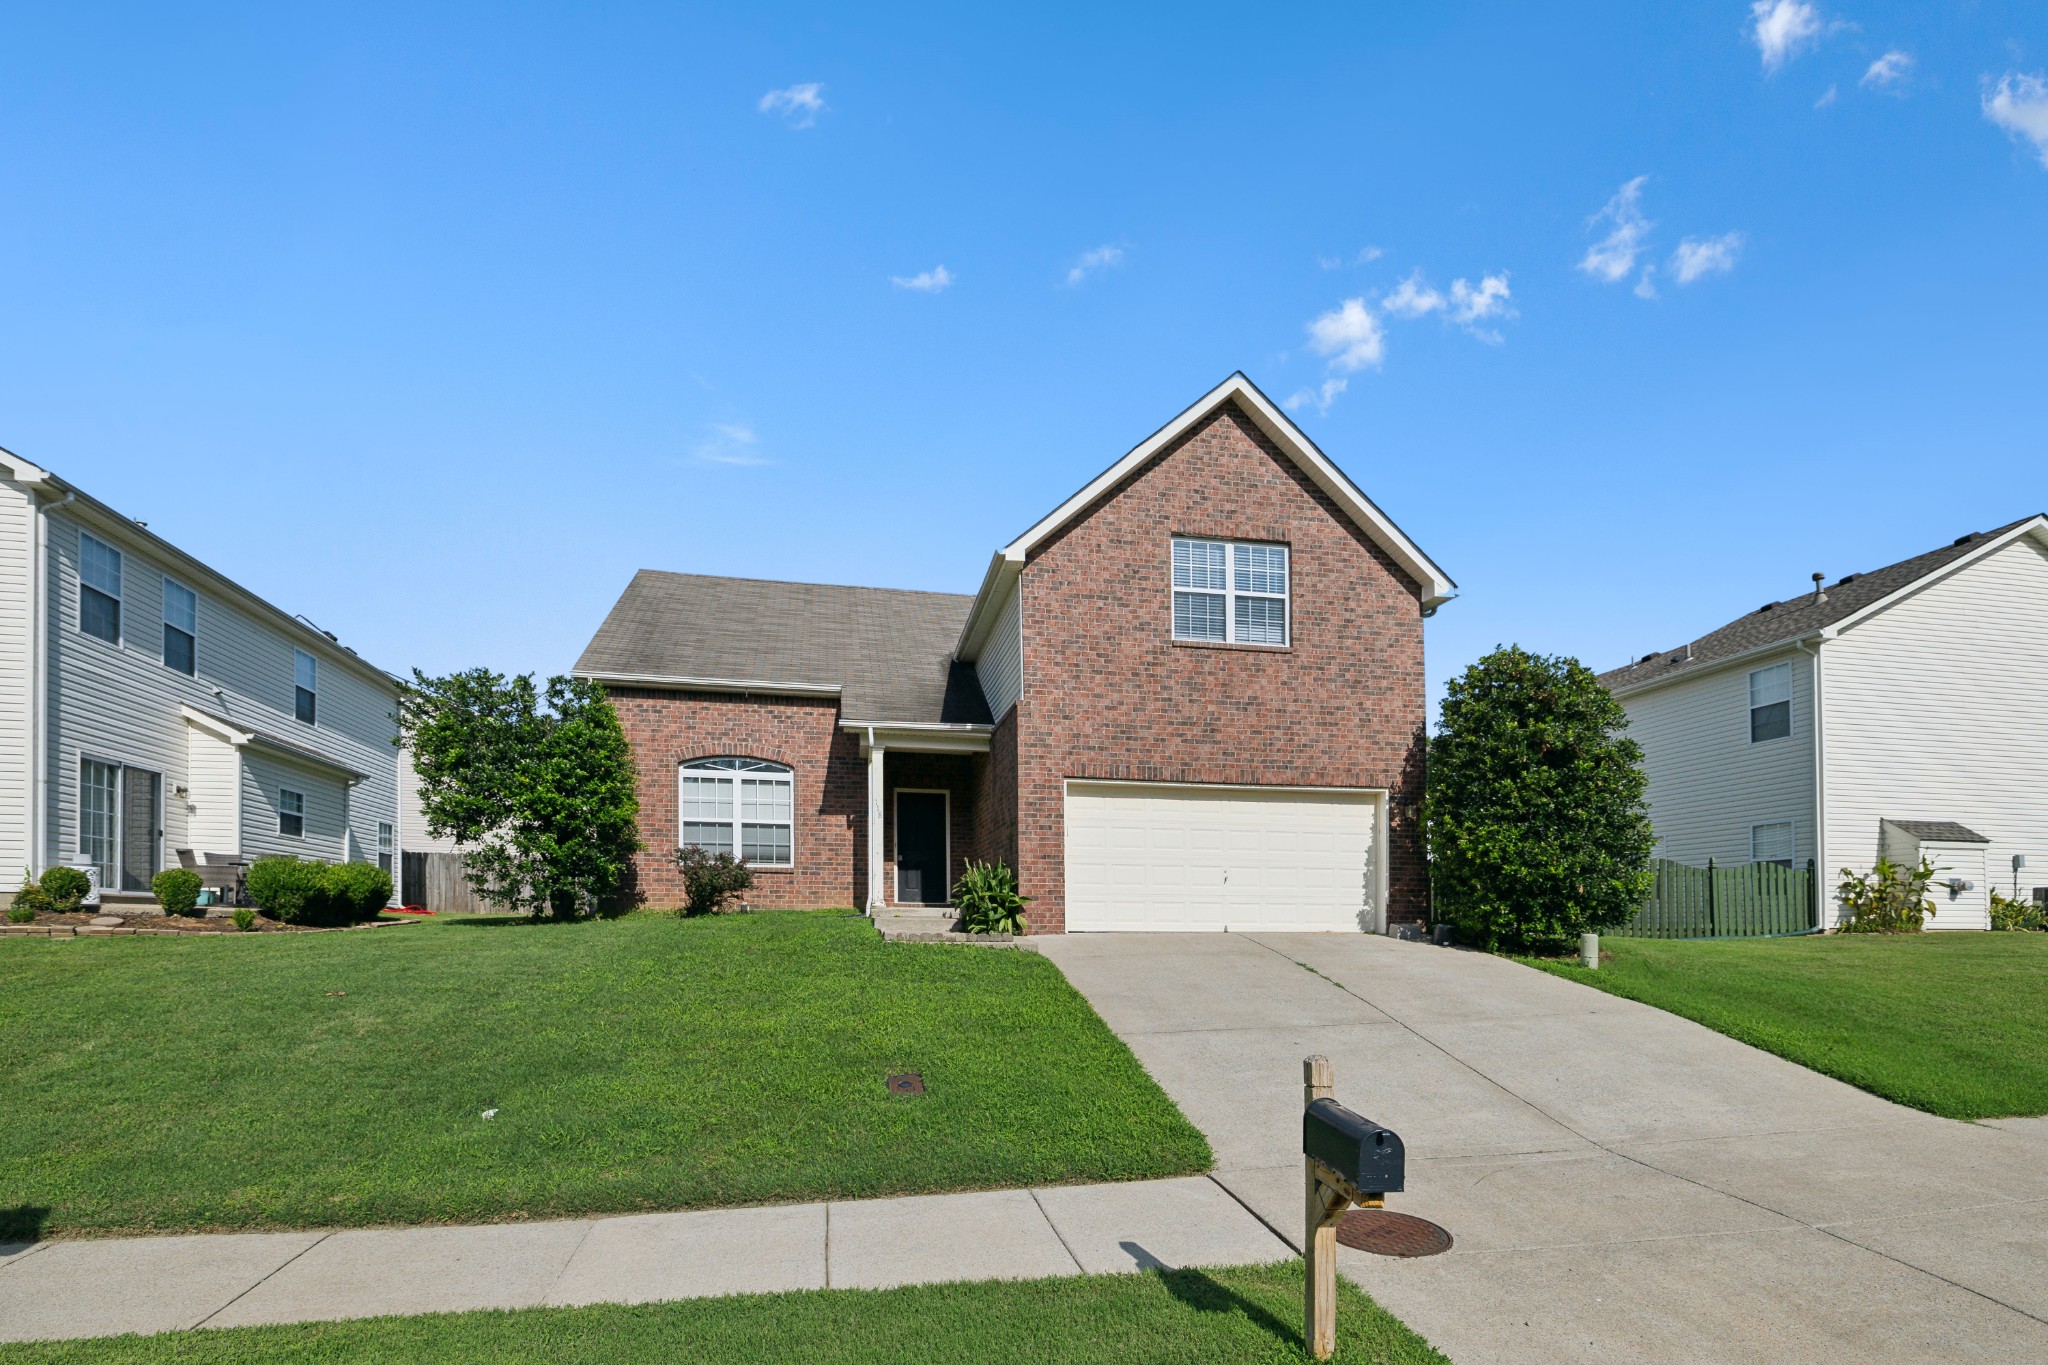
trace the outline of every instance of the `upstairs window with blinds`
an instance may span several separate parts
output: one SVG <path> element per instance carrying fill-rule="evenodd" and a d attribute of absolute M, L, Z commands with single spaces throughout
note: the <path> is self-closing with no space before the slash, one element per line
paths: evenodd
<path fill-rule="evenodd" d="M 117 645 L 121 638 L 121 625 L 123 561 L 122 552 L 81 531 L 79 538 L 79 626 L 82 632 Z"/>
<path fill-rule="evenodd" d="M 163 661 L 165 666 L 188 675 L 194 675 L 196 671 L 196 593 L 166 576 L 163 581 Z"/>
<path fill-rule="evenodd" d="M 1172 633 L 1175 640 L 1279 646 L 1289 644 L 1289 552 L 1286 546 L 1177 538 L 1172 540 Z"/>
<path fill-rule="evenodd" d="M 1792 664 L 1785 663 L 1753 671 L 1748 676 L 1750 699 L 1750 736 L 1752 744 L 1787 737 L 1791 732 Z"/>
<path fill-rule="evenodd" d="M 680 774 L 680 844 L 730 854 L 754 866 L 790 866 L 793 862 L 793 775 L 788 767 L 746 758 L 712 758 L 683 764 Z"/>
<path fill-rule="evenodd" d="M 317 708 L 317 660 L 305 651 L 295 650 L 295 670 L 294 713 L 297 720 L 310 725 L 316 724 Z"/>

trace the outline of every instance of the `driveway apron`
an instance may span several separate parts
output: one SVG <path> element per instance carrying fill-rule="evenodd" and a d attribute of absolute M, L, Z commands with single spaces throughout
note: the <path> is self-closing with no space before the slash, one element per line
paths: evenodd
<path fill-rule="evenodd" d="M 1456 1239 L 1448 1254 L 1405 1261 L 1340 1250 L 1341 1270 L 1457 1361 L 2048 1361 L 2048 1121 L 1953 1122 L 1905 1109 L 1666 1013 L 1487 955 L 1363 935 L 1075 935 L 1043 940 L 1043 947 L 1212 1142 L 1218 1182 L 1295 1247 L 1302 1240 L 1301 1058 L 1318 1052 L 1333 1059 L 1338 1100 L 1402 1134 L 1408 1155 L 1408 1189 L 1388 1206 L 1441 1223 Z"/>

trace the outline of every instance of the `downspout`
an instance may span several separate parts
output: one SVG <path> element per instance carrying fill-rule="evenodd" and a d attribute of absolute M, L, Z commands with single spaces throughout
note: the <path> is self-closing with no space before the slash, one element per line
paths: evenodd
<path fill-rule="evenodd" d="M 1830 636 L 1825 632 L 1815 638 L 1812 649 L 1804 639 L 1795 642 L 1798 648 L 1810 655 L 1812 661 L 1815 851 L 1815 885 L 1816 915 L 1821 929 L 1829 928 L 1833 913 L 1832 900 L 1825 888 L 1829 868 L 1826 819 L 1824 702 L 1823 673 L 1820 645 Z"/>
<path fill-rule="evenodd" d="M 68 489 L 60 500 L 46 505 L 31 492 L 34 521 L 32 536 L 33 565 L 29 619 L 31 637 L 30 721 L 31 725 L 29 790 L 29 868 L 37 877 L 48 867 L 48 744 L 49 740 L 48 695 L 48 614 L 47 519 L 50 514 L 72 503 L 77 491 Z"/>

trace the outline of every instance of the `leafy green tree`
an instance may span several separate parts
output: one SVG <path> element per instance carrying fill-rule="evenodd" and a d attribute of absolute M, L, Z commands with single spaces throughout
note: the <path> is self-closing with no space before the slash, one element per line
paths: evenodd
<path fill-rule="evenodd" d="M 616 713 L 598 683 L 556 675 L 539 688 L 530 674 L 506 678 L 481 668 L 437 678 L 418 673 L 401 692 L 400 739 L 411 751 L 428 832 L 464 844 L 468 876 L 480 898 L 534 917 L 570 919 L 618 907 L 630 877 L 633 853 L 640 848 L 635 766 Z"/>
<path fill-rule="evenodd" d="M 1467 942 L 1548 953 L 1574 947 L 1579 934 L 1625 923 L 1640 908 L 1653 882 L 1648 861 L 1653 845 L 1640 747 L 1625 737 L 1626 714 L 1591 671 L 1574 659 L 1542 657 L 1512 646 L 1498 648 L 1451 682 L 1430 747 L 1425 819 L 1437 916 L 1454 924 Z"/>

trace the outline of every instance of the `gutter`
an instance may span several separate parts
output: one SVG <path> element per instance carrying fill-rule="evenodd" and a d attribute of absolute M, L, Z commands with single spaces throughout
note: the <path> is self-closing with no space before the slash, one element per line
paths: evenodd
<path fill-rule="evenodd" d="M 1608 685 L 1609 691 L 1617 698 L 1623 698 L 1683 680 L 1707 675 L 1789 647 L 1804 648 L 1804 641 L 1834 638 L 1836 627 L 1785 636 L 1771 642 L 1689 667 L 1679 668 L 1659 676 Z"/>
<path fill-rule="evenodd" d="M 617 686 L 634 686 L 665 690 L 693 690 L 727 692 L 748 692 L 772 695 L 838 697 L 843 691 L 843 684 L 736 679 L 584 670 L 578 669 L 571 675 L 581 679 Z"/>
<path fill-rule="evenodd" d="M 1827 927 L 1826 920 L 1830 917 L 1831 897 L 1826 896 L 1822 880 L 1829 870 L 1827 842 L 1825 764 L 1824 679 L 1821 645 L 1837 637 L 1834 629 L 1827 629 L 1810 638 L 1813 646 L 1808 648 L 1808 639 L 1795 640 L 1796 646 L 1812 658 L 1815 847 L 1816 853 L 1815 916 L 1817 923 L 1813 932 L 1823 932 Z"/>

